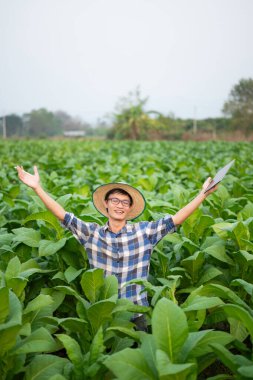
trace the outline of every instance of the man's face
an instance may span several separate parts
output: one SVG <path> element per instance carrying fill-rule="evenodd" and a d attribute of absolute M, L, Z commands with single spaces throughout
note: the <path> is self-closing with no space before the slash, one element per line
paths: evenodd
<path fill-rule="evenodd" d="M 127 219 L 127 216 L 131 209 L 130 202 L 130 198 L 126 195 L 125 195 L 118 193 L 113 193 L 112 195 L 111 193 L 107 201 L 103 201 L 105 202 L 105 206 L 108 210 L 109 217 L 115 220 L 122 221 Z"/>

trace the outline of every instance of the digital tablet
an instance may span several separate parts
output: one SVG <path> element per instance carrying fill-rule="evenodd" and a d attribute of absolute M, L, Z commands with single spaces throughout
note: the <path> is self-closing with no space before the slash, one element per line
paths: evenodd
<path fill-rule="evenodd" d="M 233 164 L 235 160 L 230 161 L 228 164 L 218 171 L 212 181 L 209 185 L 204 192 L 205 193 L 211 189 L 219 183 L 224 177 L 230 168 Z"/>

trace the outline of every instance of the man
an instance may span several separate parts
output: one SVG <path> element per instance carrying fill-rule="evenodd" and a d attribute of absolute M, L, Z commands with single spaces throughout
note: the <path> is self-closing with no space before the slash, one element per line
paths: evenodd
<path fill-rule="evenodd" d="M 143 213 L 145 206 L 145 200 L 140 191 L 127 184 L 121 183 L 111 183 L 100 186 L 93 192 L 93 204 L 100 213 L 108 218 L 108 222 L 103 226 L 93 223 L 86 223 L 79 219 L 73 214 L 67 212 L 43 190 L 40 184 L 39 174 L 36 165 L 34 169 L 34 175 L 25 172 L 22 166 L 16 166 L 21 181 L 33 189 L 46 206 L 79 241 L 85 247 L 91 268 L 103 268 L 105 275 L 114 275 L 118 278 L 119 288 L 119 297 L 132 300 L 135 304 L 148 305 L 146 292 L 141 293 L 142 286 L 134 284 L 125 285 L 128 281 L 139 278 L 147 279 L 151 254 L 156 244 L 168 233 L 175 232 L 176 226 L 183 223 L 205 199 L 209 194 L 216 190 L 217 186 L 204 193 L 211 181 L 211 177 L 206 180 L 200 193 L 188 204 L 174 215 L 167 215 L 159 220 L 150 222 L 128 223 L 129 220 L 135 219 Z M 141 315 L 136 317 L 134 321 L 138 329 L 145 330 L 145 318 Z"/>

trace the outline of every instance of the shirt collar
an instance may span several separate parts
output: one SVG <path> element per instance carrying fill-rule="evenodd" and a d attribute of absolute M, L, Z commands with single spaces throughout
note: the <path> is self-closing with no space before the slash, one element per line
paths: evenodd
<path fill-rule="evenodd" d="M 133 224 L 131 224 L 127 222 L 125 226 L 119 231 L 118 230 L 117 234 L 122 233 L 131 232 L 133 229 Z M 109 221 L 107 221 L 107 222 L 102 228 L 105 233 L 107 229 L 109 232 L 110 230 L 109 225 Z"/>

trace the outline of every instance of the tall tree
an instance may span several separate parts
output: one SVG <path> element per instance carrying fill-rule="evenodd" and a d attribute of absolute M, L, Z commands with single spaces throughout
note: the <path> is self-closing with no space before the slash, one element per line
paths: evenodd
<path fill-rule="evenodd" d="M 228 101 L 224 105 L 223 110 L 224 114 L 231 117 L 231 121 L 232 125 L 235 129 L 239 129 L 247 133 L 253 130 L 253 79 L 249 78 L 250 79 L 241 79 L 238 84 L 233 87 L 230 93 Z"/>
<path fill-rule="evenodd" d="M 8 137 L 16 136 L 20 136 L 22 135 L 23 125 L 23 121 L 21 117 L 15 114 L 10 114 L 5 117 L 6 135 Z M 0 123 L 3 124 L 3 118 L 4 117 L 0 118 L 1 122 Z M 1 134 L 2 136 L 2 132 L 1 130 Z M 1 129 L 2 130 L 3 126 Z"/>
<path fill-rule="evenodd" d="M 133 139 L 138 140 L 143 138 L 143 132 L 144 126 L 147 122 L 148 117 L 144 110 L 144 107 L 148 99 L 149 98 L 141 98 L 140 91 L 138 87 L 135 91 L 129 93 L 127 97 L 121 98 L 116 106 L 116 111 L 113 116 L 113 127 L 110 133 L 111 137 L 121 138 L 126 139 Z"/>
<path fill-rule="evenodd" d="M 39 110 L 34 110 L 29 114 L 25 114 L 25 122 L 28 135 L 33 137 L 52 136 L 62 134 L 62 131 L 59 119 L 55 116 L 53 112 L 50 112 L 45 109 L 37 109 Z"/>
<path fill-rule="evenodd" d="M 154 110 L 150 111 L 146 111 L 145 108 L 148 98 L 141 98 L 140 89 L 138 88 L 134 91 L 129 93 L 127 97 L 121 98 L 116 106 L 116 111 L 113 116 L 113 127 L 109 130 L 107 135 L 109 138 L 141 140 L 150 140 L 174 138 L 180 137 L 182 133 L 182 122 L 176 119 L 172 113 L 167 116 L 163 116 L 161 113 Z"/>
<path fill-rule="evenodd" d="M 60 123 L 60 125 L 64 132 L 65 131 L 74 131 L 72 130 L 79 131 L 85 131 L 86 133 L 90 131 L 92 129 L 91 125 L 77 117 L 73 117 L 64 111 L 60 111 L 62 110 L 55 112 L 55 114 L 54 114 L 59 121 Z"/>

